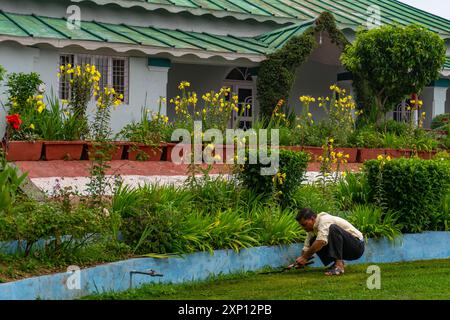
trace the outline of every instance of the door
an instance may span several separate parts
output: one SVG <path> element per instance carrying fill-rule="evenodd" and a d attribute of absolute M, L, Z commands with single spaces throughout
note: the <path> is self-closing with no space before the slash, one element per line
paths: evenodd
<path fill-rule="evenodd" d="M 231 88 L 232 93 L 238 96 L 238 112 L 234 111 L 231 119 L 230 126 L 232 128 L 236 127 L 245 130 L 251 129 L 253 125 L 254 117 L 254 108 L 253 104 L 254 98 L 254 94 L 253 85 L 246 82 L 226 82 L 223 86 Z"/>

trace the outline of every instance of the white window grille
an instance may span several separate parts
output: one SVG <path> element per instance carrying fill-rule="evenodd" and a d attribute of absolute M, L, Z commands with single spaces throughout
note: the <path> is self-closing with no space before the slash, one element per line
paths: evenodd
<path fill-rule="evenodd" d="M 102 91 L 104 87 L 110 87 L 114 88 L 116 92 L 123 95 L 125 104 L 129 103 L 129 66 L 128 59 L 124 57 L 98 56 L 99 55 L 73 54 L 64 54 L 60 56 L 60 65 L 65 65 L 69 63 L 73 65 L 77 65 L 94 64 L 102 76 L 98 85 Z M 60 99 L 69 99 L 70 95 L 69 88 L 69 79 L 65 76 L 60 77 L 59 90 L 59 95 Z"/>

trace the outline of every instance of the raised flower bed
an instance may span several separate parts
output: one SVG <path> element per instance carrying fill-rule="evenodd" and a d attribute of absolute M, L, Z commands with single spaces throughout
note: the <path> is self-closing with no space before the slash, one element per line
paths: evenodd
<path fill-rule="evenodd" d="M 46 161 L 59 160 L 81 160 L 83 149 L 85 142 L 81 141 L 45 141 L 44 144 L 44 153 Z"/>
<path fill-rule="evenodd" d="M 124 152 L 128 147 L 130 143 L 126 142 L 116 141 L 118 142 L 111 142 L 112 146 L 111 150 L 109 150 L 111 160 L 122 160 L 124 157 Z M 87 144 L 88 157 L 90 161 L 91 160 L 95 159 L 95 153 L 97 152 L 96 148 L 95 143 L 89 142 Z"/>
<path fill-rule="evenodd" d="M 149 146 L 144 144 L 138 143 L 130 143 L 127 151 L 126 152 L 128 160 L 135 161 L 137 160 L 142 161 L 161 161 L 162 157 L 163 151 L 166 146 L 165 144 L 161 144 L 158 146 Z"/>
<path fill-rule="evenodd" d="M 41 159 L 43 146 L 43 141 L 10 141 L 5 145 L 3 146 L 6 152 L 6 159 L 9 161 L 37 161 Z"/>

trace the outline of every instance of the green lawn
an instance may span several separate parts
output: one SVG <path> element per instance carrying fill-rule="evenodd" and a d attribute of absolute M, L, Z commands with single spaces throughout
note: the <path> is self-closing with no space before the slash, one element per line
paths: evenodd
<path fill-rule="evenodd" d="M 106 294 L 98 296 L 91 296 L 87 299 L 144 299 L 185 300 L 194 299 L 198 300 L 213 299 L 228 300 L 233 299 L 240 300 L 317 299 L 450 299 L 450 260 L 435 260 L 427 261 L 387 264 L 377 264 L 381 269 L 381 290 L 369 290 L 366 284 L 369 276 L 366 272 L 368 265 L 347 266 L 345 275 L 337 277 L 324 277 L 322 268 L 313 268 L 302 270 L 298 270 L 277 274 L 263 275 L 251 273 L 219 277 L 205 281 L 178 285 L 148 285 L 142 288 L 120 293 Z"/>

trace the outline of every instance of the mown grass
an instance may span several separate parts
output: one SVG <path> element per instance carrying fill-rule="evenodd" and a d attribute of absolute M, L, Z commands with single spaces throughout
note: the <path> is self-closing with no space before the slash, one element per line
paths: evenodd
<path fill-rule="evenodd" d="M 329 300 L 359 299 L 370 300 L 374 299 L 391 300 L 428 299 L 450 300 L 450 260 L 433 260 L 405 263 L 377 264 L 381 269 L 381 290 L 368 290 L 367 281 L 370 274 L 366 273 L 368 265 L 347 266 L 345 275 L 337 277 L 325 277 L 322 268 L 312 268 L 276 274 L 263 275 L 255 273 L 249 273 L 216 277 L 205 281 L 175 285 L 171 284 L 159 284 L 147 285 L 139 289 L 135 289 L 120 293 L 111 293 L 86 297 L 86 299 L 155 300 L 260 300 Z"/>

